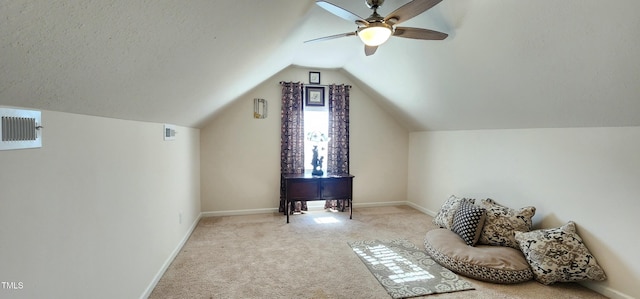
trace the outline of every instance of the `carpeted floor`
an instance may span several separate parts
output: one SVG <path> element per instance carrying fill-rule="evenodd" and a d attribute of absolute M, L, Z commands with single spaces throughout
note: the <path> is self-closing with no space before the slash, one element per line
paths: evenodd
<path fill-rule="evenodd" d="M 431 223 L 432 217 L 407 206 L 388 206 L 390 207 L 354 208 L 353 220 L 349 219 L 348 212 L 338 213 L 321 210 L 291 216 L 291 223 L 286 224 L 284 215 L 276 213 L 268 214 L 203 218 L 184 247 L 154 289 L 150 298 L 353 298 L 391 298 L 366 267 L 353 252 L 347 242 L 360 240 L 381 239 L 406 239 L 422 248 L 425 232 L 436 227 Z M 515 285 L 502 285 L 482 282 L 465 277 L 477 290 L 431 295 L 419 298 L 578 298 L 606 298 L 577 284 L 567 283 L 545 286 L 534 281 Z"/>

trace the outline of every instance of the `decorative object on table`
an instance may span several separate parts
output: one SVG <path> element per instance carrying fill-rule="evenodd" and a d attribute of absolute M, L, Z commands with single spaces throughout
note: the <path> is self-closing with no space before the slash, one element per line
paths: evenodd
<path fill-rule="evenodd" d="M 348 243 L 361 260 L 375 277 L 393 298 L 404 298 L 420 296 L 437 293 L 447 293 L 475 289 L 468 281 L 461 279 L 458 275 L 436 263 L 430 256 L 407 240 L 398 240 L 384 241 L 374 240 L 372 241 L 357 241 Z"/>
<path fill-rule="evenodd" d="M 325 91 L 324 87 L 317 87 L 307 86 L 306 88 L 305 86 L 306 96 L 306 106 L 324 106 L 325 104 L 324 91 Z"/>
<path fill-rule="evenodd" d="M 264 99 L 254 98 L 254 118 L 257 119 L 265 119 L 267 116 L 267 101 Z"/>
<path fill-rule="evenodd" d="M 322 165 L 324 160 L 324 156 L 320 156 L 318 146 L 323 146 L 320 148 L 323 152 L 325 149 L 324 144 L 330 140 L 325 133 L 318 131 L 312 131 L 307 134 L 307 141 L 313 142 L 313 146 L 312 153 L 313 154 L 311 163 L 313 167 L 312 174 L 318 176 L 322 176 L 324 173 L 322 169 Z"/>
<path fill-rule="evenodd" d="M 309 72 L 309 83 L 312 84 L 320 84 L 320 72 Z"/>
<path fill-rule="evenodd" d="M 324 1 L 316 1 L 316 4 L 333 14 L 357 25 L 356 31 L 332 35 L 305 41 L 305 43 L 321 41 L 350 36 L 358 36 L 365 45 L 365 54 L 368 56 L 374 54 L 379 46 L 384 43 L 392 36 L 415 39 L 426 40 L 442 40 L 446 38 L 448 34 L 428 29 L 396 26 L 428 10 L 443 0 L 414 0 L 409 2 L 395 10 L 385 17 L 378 14 L 377 10 L 384 2 L 384 0 L 365 0 L 367 6 L 374 11 L 369 17 L 365 19 L 349 11 L 334 4 Z"/>

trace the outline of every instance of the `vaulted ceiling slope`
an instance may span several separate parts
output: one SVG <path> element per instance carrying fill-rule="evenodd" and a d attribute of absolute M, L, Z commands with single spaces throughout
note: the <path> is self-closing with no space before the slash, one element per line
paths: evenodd
<path fill-rule="evenodd" d="M 403 26 L 427 28 L 448 33 L 450 37 L 443 41 L 420 41 L 393 37 L 379 48 L 375 55 L 367 57 L 357 36 L 306 44 L 305 40 L 355 30 L 355 25 L 333 15 L 315 5 L 313 0 L 277 0 L 265 1 L 231 0 L 217 1 L 69 0 L 51 1 L 0 1 L 0 105 L 14 106 L 199 127 L 227 105 L 283 69 L 292 65 L 315 69 L 339 69 L 348 74 L 411 130 L 433 130 L 605 126 L 640 126 L 640 110 L 640 2 L 633 0 L 601 1 L 597 0 L 535 1 L 496 0 L 445 0 L 430 10 L 406 22 Z M 336 4 L 365 18 L 371 13 L 362 0 L 332 0 Z M 383 16 L 409 1 L 404 0 L 387 0 L 378 12 Z"/>

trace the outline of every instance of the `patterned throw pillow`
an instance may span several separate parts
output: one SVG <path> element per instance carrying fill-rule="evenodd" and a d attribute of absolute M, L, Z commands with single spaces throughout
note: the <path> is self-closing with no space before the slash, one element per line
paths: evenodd
<path fill-rule="evenodd" d="M 460 205 L 461 202 L 468 202 L 472 204 L 476 201 L 474 199 L 462 198 L 456 197 L 455 195 L 451 195 L 447 201 L 443 204 L 441 208 L 433 219 L 433 223 L 443 228 L 451 229 L 453 222 L 454 215 Z"/>
<path fill-rule="evenodd" d="M 606 276 L 603 270 L 597 263 L 595 258 L 586 247 L 580 237 L 576 232 L 574 222 L 569 221 L 568 223 L 558 228 L 537 230 L 529 232 L 516 232 L 515 237 L 519 244 L 520 248 L 531 267 L 535 278 L 539 282 L 547 285 L 556 282 L 570 282 L 586 280 L 605 280 Z"/>
<path fill-rule="evenodd" d="M 532 224 L 532 219 L 535 214 L 536 208 L 531 206 L 523 208 L 519 210 L 512 209 L 498 204 L 490 198 L 481 200 L 479 206 L 486 209 L 486 219 L 482 233 L 477 244 L 483 244 L 499 246 L 506 246 L 518 249 L 519 247 L 514 237 L 514 232 L 519 231 L 526 232 L 531 230 Z"/>
<path fill-rule="evenodd" d="M 475 246 L 482 231 L 482 228 L 485 221 L 486 214 L 486 210 L 469 203 L 463 201 L 460 205 L 454 216 L 452 231 L 458 234 L 465 242 L 468 246 Z"/>

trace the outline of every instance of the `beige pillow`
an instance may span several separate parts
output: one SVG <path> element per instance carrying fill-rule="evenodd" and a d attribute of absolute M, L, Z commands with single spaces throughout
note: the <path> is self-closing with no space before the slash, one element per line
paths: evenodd
<path fill-rule="evenodd" d="M 474 205 L 475 199 L 461 198 L 454 195 L 451 195 L 448 200 L 444 203 L 434 218 L 433 223 L 443 228 L 451 229 L 453 225 L 453 221 L 455 213 L 459 207 L 462 202 L 468 202 Z"/>
<path fill-rule="evenodd" d="M 531 230 L 532 224 L 532 219 L 535 214 L 536 209 L 532 206 L 522 208 L 518 210 L 513 209 L 503 206 L 488 198 L 480 201 L 479 206 L 486 209 L 486 218 L 482 233 L 477 244 L 483 244 L 499 246 L 506 246 L 519 249 L 518 245 L 513 234 L 517 231 L 527 232 Z"/>
<path fill-rule="evenodd" d="M 545 229 L 528 232 L 516 232 L 515 237 L 518 242 L 520 248 L 531 267 L 535 279 L 540 282 L 547 285 L 556 282 L 572 282 L 586 280 L 605 280 L 606 276 L 603 270 L 598 264 L 595 258 L 589 251 L 576 231 L 575 227 L 575 223 L 571 221 L 559 228 Z"/>

